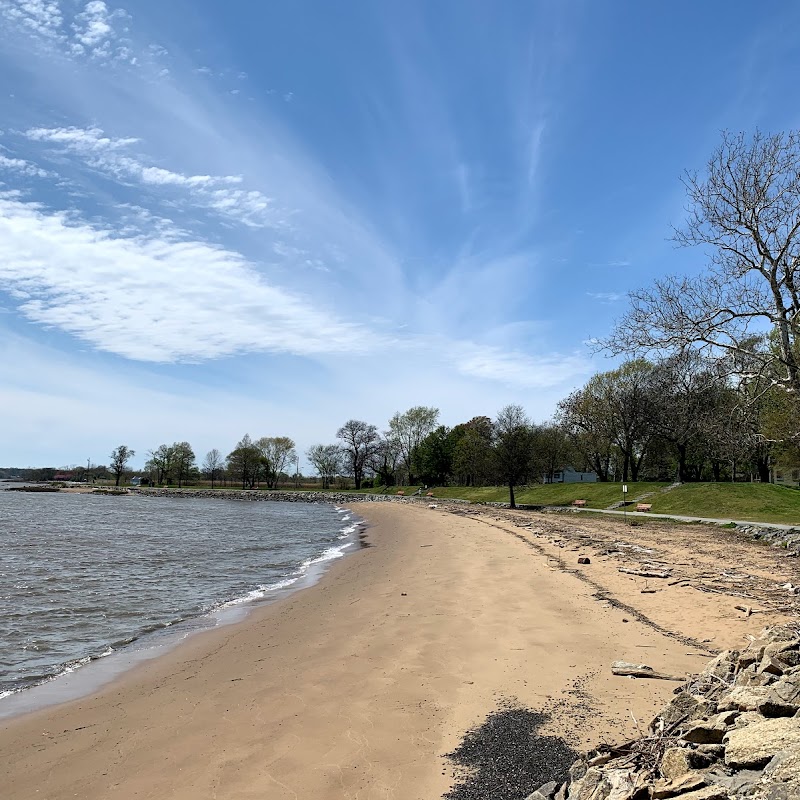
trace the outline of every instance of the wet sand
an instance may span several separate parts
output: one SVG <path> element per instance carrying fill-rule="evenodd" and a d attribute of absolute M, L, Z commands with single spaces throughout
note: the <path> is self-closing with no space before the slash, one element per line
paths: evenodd
<path fill-rule="evenodd" d="M 370 523 L 365 537 L 370 546 L 336 563 L 317 585 L 252 613 L 243 622 L 193 637 L 169 654 L 136 668 L 94 696 L 3 722 L 0 728 L 0 783 L 7 798 L 225 798 L 407 800 L 439 798 L 453 783 L 453 772 L 443 754 L 455 748 L 467 729 L 483 721 L 503 700 L 514 699 L 526 707 L 554 712 L 545 732 L 564 735 L 577 749 L 635 733 L 635 718 L 646 724 L 677 684 L 612 677 L 609 668 L 614 659 L 648 663 L 660 671 L 682 674 L 698 669 L 708 656 L 695 646 L 653 629 L 622 608 L 597 598 L 597 589 L 526 542 L 512 522 L 452 514 L 445 509 L 374 502 L 353 509 Z M 691 636 L 734 640 L 763 622 L 711 615 L 707 623 L 692 617 Z M 592 564 L 593 575 L 622 590 L 631 581 L 612 565 Z M 674 600 L 666 593 L 659 600 L 664 618 Z"/>

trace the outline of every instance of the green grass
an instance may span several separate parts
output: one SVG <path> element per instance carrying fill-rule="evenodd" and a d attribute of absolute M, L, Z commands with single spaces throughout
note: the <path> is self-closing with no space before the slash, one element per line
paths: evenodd
<path fill-rule="evenodd" d="M 652 511 L 658 513 L 779 523 L 800 525 L 800 490 L 768 484 L 697 483 L 683 485 L 667 493 L 650 498 L 647 502 L 652 502 Z"/>
<path fill-rule="evenodd" d="M 588 508 L 605 508 L 614 503 L 623 499 L 621 483 L 580 483 L 576 484 L 552 484 L 515 488 L 515 496 L 517 504 L 544 505 L 570 505 L 575 499 L 586 499 Z M 434 496 L 440 498 L 455 498 L 469 500 L 475 502 L 508 502 L 509 494 L 507 487 L 433 487 Z M 628 484 L 628 498 L 631 499 L 646 492 L 655 491 L 668 484 L 642 482 Z M 401 489 L 408 495 L 415 493 L 418 487 L 393 487 L 385 491 L 392 494 Z M 379 492 L 374 489 L 366 492 Z"/>

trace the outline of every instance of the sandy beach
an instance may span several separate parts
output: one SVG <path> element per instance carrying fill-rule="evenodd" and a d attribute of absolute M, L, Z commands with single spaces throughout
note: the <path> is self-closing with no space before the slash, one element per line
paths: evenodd
<path fill-rule="evenodd" d="M 4 722 L 0 728 L 0 785 L 6 798 L 224 798 L 410 800 L 440 798 L 453 784 L 454 772 L 445 755 L 505 700 L 553 713 L 546 732 L 564 736 L 577 749 L 633 734 L 669 698 L 676 683 L 613 677 L 609 665 L 620 658 L 681 676 L 702 667 L 711 651 L 737 644 L 780 616 L 780 612 L 746 615 L 735 609 L 735 595 L 665 584 L 622 573 L 611 545 L 626 537 L 622 554 L 650 549 L 647 558 L 667 557 L 678 569 L 707 571 L 722 552 L 735 568 L 747 570 L 768 589 L 779 580 L 797 580 L 795 561 L 726 532 L 691 526 L 628 528 L 622 522 L 482 511 L 476 514 L 390 503 L 364 503 L 353 510 L 368 521 L 366 548 L 336 563 L 318 584 L 250 614 L 243 622 L 195 636 L 166 656 L 141 665 L 92 696 Z M 590 556 L 590 565 L 577 565 L 578 556 Z"/>

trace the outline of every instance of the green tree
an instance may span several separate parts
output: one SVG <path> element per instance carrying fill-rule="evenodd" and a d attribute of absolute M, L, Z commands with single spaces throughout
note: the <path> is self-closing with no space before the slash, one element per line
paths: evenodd
<path fill-rule="evenodd" d="M 262 437 L 255 442 L 255 446 L 259 449 L 262 468 L 269 488 L 275 488 L 280 474 L 285 471 L 287 465 L 296 460 L 295 442 L 290 437 Z"/>
<path fill-rule="evenodd" d="M 495 457 L 499 475 L 509 489 L 510 508 L 516 508 L 514 489 L 530 474 L 533 455 L 534 432 L 531 422 L 520 405 L 508 405 L 499 411 L 494 423 L 495 441 Z"/>
<path fill-rule="evenodd" d="M 439 414 L 439 409 L 430 407 L 416 406 L 403 413 L 397 413 L 390 419 L 388 437 L 394 441 L 402 459 L 408 484 L 412 484 L 414 480 L 413 470 L 415 453 L 424 438 L 436 428 Z"/>
<path fill-rule="evenodd" d="M 191 446 L 187 441 L 173 443 L 172 447 L 174 475 L 180 488 L 188 477 L 196 470 L 196 456 Z"/>
<path fill-rule="evenodd" d="M 226 459 L 229 471 L 235 480 L 241 481 L 243 489 L 254 487 L 258 478 L 258 474 L 260 467 L 261 453 L 248 434 L 245 435 L 228 455 Z"/>
<path fill-rule="evenodd" d="M 455 448 L 455 440 L 450 429 L 445 426 L 439 426 L 422 440 L 415 452 L 414 468 L 422 481 L 429 485 L 447 485 L 453 470 L 453 455 Z"/>
<path fill-rule="evenodd" d="M 453 471 L 459 483 L 466 486 L 476 486 L 487 485 L 494 480 L 495 468 L 493 446 L 494 429 L 491 419 L 485 416 L 478 416 L 465 423 L 455 426 L 450 434 L 453 440 Z"/>

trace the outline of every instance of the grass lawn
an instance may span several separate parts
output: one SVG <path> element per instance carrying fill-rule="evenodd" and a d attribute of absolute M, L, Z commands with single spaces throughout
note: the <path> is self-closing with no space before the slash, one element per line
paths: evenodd
<path fill-rule="evenodd" d="M 575 484 L 552 484 L 515 488 L 515 496 L 517 504 L 544 505 L 570 505 L 575 499 L 586 499 L 588 508 L 605 508 L 614 503 L 623 499 L 622 483 L 579 483 Z M 509 494 L 507 487 L 433 487 L 434 496 L 441 498 L 455 498 L 469 500 L 475 502 L 508 502 Z M 628 498 L 632 499 L 646 492 L 656 491 L 668 484 L 662 483 L 641 483 L 628 483 Z M 394 493 L 401 488 L 408 495 L 414 494 L 418 487 L 393 487 L 386 492 Z M 365 490 L 373 492 L 378 490 Z"/>
<path fill-rule="evenodd" d="M 695 484 L 685 484 L 665 494 L 655 496 L 647 501 L 652 503 L 652 511 L 660 513 L 771 522 L 800 525 L 800 490 L 768 484 L 699 483 Z"/>

